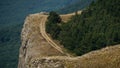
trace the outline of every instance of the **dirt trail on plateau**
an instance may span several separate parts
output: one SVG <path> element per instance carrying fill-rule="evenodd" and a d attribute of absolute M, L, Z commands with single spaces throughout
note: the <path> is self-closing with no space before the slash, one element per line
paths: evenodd
<path fill-rule="evenodd" d="M 47 17 L 49 16 L 45 15 L 41 15 L 40 28 L 40 32 L 41 34 L 46 40 L 49 44 L 60 52 L 64 54 L 65 54 L 70 57 L 71 55 L 67 53 L 64 52 L 61 47 L 60 47 L 47 35 L 46 30 L 46 26 L 45 28 L 46 25 L 45 24 L 47 20 Z M 62 21 L 66 22 L 67 21 L 71 18 L 69 17 L 73 17 L 71 16 L 75 15 L 75 13 L 71 13 L 71 14 L 60 15 L 62 19 Z M 80 14 L 82 12 L 80 11 L 77 13 Z"/>
<path fill-rule="evenodd" d="M 47 20 L 47 16 L 46 15 L 42 15 L 42 18 L 40 22 L 40 32 L 41 34 L 51 46 L 58 50 L 59 52 L 64 53 L 62 49 L 62 48 L 57 45 L 47 34 L 45 30 L 46 30 L 45 24 Z M 71 56 L 67 53 L 65 53 L 67 56 Z"/>

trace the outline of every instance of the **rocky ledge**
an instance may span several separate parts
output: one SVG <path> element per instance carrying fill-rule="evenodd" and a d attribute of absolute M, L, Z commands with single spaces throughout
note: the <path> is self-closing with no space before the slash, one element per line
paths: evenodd
<path fill-rule="evenodd" d="M 74 57 L 70 57 L 65 54 L 67 53 L 62 53 L 57 49 L 49 44 L 50 41 L 47 41 L 43 36 L 41 32 L 45 30 L 41 30 L 40 25 L 40 23 L 45 22 L 46 22 L 47 18 L 47 15 L 43 15 L 40 13 L 36 13 L 38 14 L 32 14 L 26 17 L 25 21 L 21 34 L 21 38 L 22 44 L 20 48 L 19 59 L 19 61 L 18 68 L 120 68 L 120 45 L 117 45 L 109 47 L 103 48 L 103 49 L 91 52 L 82 56 Z M 63 15 L 63 17 L 69 17 L 70 19 L 70 16 Z"/>

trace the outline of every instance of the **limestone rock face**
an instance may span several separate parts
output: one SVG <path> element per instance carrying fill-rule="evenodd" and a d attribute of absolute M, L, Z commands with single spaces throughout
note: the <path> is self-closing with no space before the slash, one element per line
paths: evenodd
<path fill-rule="evenodd" d="M 59 60 L 46 59 L 40 59 L 42 60 L 37 60 L 32 63 L 33 64 L 31 68 L 64 68 L 63 62 Z"/>
<path fill-rule="evenodd" d="M 40 27 L 42 22 L 46 22 L 47 18 L 47 15 L 42 15 L 39 13 L 36 14 L 32 14 L 26 17 L 21 34 L 21 38 L 22 44 L 20 48 L 19 59 L 18 68 L 120 68 L 120 45 L 117 45 L 109 47 L 103 48 L 103 49 L 91 52 L 82 56 L 74 57 L 67 56 L 66 53 L 61 52 L 58 47 L 54 46 L 53 47 L 51 43 L 50 45 L 50 41 L 45 39 L 46 36 L 41 33 L 42 32 L 46 31 Z M 70 18 L 70 14 L 69 16 L 65 16 Z M 64 15 L 62 15 L 62 16 L 64 19 Z"/>

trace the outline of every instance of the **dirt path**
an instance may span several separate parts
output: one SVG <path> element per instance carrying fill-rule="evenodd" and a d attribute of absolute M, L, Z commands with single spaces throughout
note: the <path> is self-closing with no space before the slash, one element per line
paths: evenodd
<path fill-rule="evenodd" d="M 71 56 L 73 56 L 63 51 L 63 49 L 56 44 L 47 34 L 46 32 L 46 28 L 45 24 L 47 20 L 48 15 L 47 17 L 47 15 L 43 15 L 41 14 L 40 28 L 40 32 L 42 36 L 46 39 L 48 43 L 60 52 L 64 54 L 65 54 L 70 57 Z M 71 16 L 75 15 L 75 13 L 70 13 L 72 14 L 60 15 L 62 19 L 64 22 L 69 20 Z M 77 12 L 80 14 L 81 12 L 82 11 Z"/>
<path fill-rule="evenodd" d="M 45 27 L 46 29 L 45 24 L 47 20 L 47 16 L 46 15 L 42 15 L 41 14 L 42 18 L 40 22 L 40 31 L 42 35 L 47 41 L 49 44 L 62 53 L 68 55 L 66 56 L 71 56 L 67 53 L 63 52 L 62 48 L 60 47 L 55 43 L 54 42 L 51 38 L 50 39 L 45 30 Z"/>

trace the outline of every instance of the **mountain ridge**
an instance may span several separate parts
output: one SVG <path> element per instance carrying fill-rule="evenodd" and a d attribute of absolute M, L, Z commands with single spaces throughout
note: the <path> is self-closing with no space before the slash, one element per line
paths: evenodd
<path fill-rule="evenodd" d="M 41 30 L 38 28 L 42 27 L 40 25 L 41 22 L 38 22 L 43 20 L 41 19 L 47 16 L 43 15 L 42 15 L 38 13 L 37 14 L 33 14 L 28 16 L 25 21 L 24 28 L 22 30 L 22 35 L 21 33 L 22 41 L 22 45 L 20 51 L 19 59 L 19 63 L 18 68 L 65 68 L 63 67 L 70 68 L 100 68 L 98 67 L 107 68 L 116 68 L 120 67 L 119 62 L 120 64 L 119 58 L 120 60 L 119 54 L 120 50 L 120 46 L 119 44 L 114 46 L 107 47 L 100 50 L 93 51 L 86 54 L 82 56 L 74 57 L 68 57 L 67 55 L 63 54 L 62 54 L 58 51 L 51 47 L 41 34 L 39 30 Z M 67 20 L 69 20 L 68 18 Z M 106 61 L 104 60 L 108 60 Z M 109 63 L 108 61 L 109 60 Z"/>
<path fill-rule="evenodd" d="M 119 6 L 119 0 L 114 1 L 112 0 L 104 1 L 106 0 L 99 0 L 96 2 L 92 2 L 88 8 L 84 10 L 83 10 L 81 14 L 77 14 L 77 11 L 75 14 L 71 19 L 67 18 L 63 21 L 68 21 L 67 23 L 65 22 L 66 23 L 61 22 L 63 25 L 62 31 L 59 33 L 57 34 L 60 34 L 60 36 L 56 35 L 54 38 L 58 39 L 63 45 L 66 48 L 74 52 L 78 55 L 81 55 L 79 56 L 69 56 L 57 45 L 49 44 L 54 42 L 50 42 L 49 38 L 45 38 L 47 37 L 45 31 L 45 23 L 48 24 L 48 23 L 53 25 L 55 24 L 59 25 L 62 18 L 62 20 L 64 19 L 61 14 L 60 16 L 62 17 L 60 20 L 60 18 L 56 13 L 52 12 L 50 14 L 50 18 L 49 16 L 47 21 L 47 15 L 39 14 L 33 14 L 27 17 L 27 18 L 25 21 L 24 27 L 22 31 L 21 38 L 22 36 L 22 44 L 20 50 L 19 60 L 19 64 L 18 68 L 119 68 L 120 66 L 120 43 L 119 45 L 120 39 L 120 34 L 119 36 L 120 29 L 119 31 L 120 25 L 119 21 L 120 22 L 119 18 L 120 14 L 118 11 L 120 7 Z M 54 35 L 58 32 L 54 33 L 53 28 L 51 34 Z M 51 28 L 54 27 L 58 27 L 56 26 L 50 26 Z M 62 15 L 66 17 L 68 16 Z M 112 12 L 114 11 L 115 13 Z M 66 14 L 69 15 L 71 14 Z M 47 24 L 46 27 L 48 26 Z M 55 16 L 55 20 L 54 18 Z"/>
<path fill-rule="evenodd" d="M 65 5 L 69 5 L 77 1 L 80 1 L 78 0 L 59 0 L 61 1 L 55 0 L 28 0 L 30 1 L 24 0 L 19 0 L 21 1 L 13 0 L 1 0 L 0 3 L 0 27 L 1 25 L 0 30 L 0 47 L 1 45 L 0 50 L 1 55 L 0 63 L 1 61 L 0 66 L 0 67 L 5 68 L 15 68 L 17 67 L 18 59 L 17 61 L 18 57 L 19 48 L 21 44 L 20 39 L 20 35 L 23 23 L 25 18 L 30 14 L 37 13 L 42 11 L 46 11 L 59 10 L 57 9 L 67 6 Z M 5 59 L 8 58 L 10 59 Z"/>

